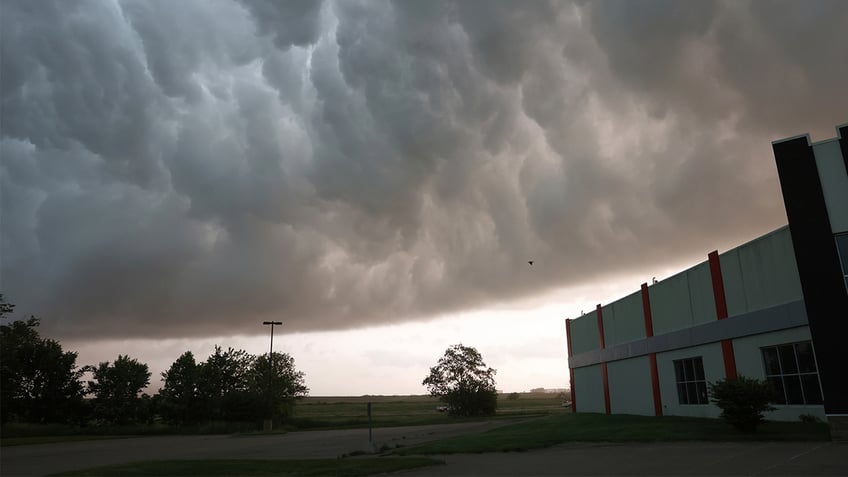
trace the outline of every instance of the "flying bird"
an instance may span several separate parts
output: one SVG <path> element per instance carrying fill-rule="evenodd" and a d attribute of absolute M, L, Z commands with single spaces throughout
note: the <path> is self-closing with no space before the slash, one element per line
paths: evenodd
<path fill-rule="evenodd" d="M 527 262 L 530 266 L 532 266 L 534 262 L 535 261 L 531 260 Z"/>

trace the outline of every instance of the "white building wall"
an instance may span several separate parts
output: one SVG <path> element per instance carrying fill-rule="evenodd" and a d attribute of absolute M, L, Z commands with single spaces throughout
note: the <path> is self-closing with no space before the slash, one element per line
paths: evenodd
<path fill-rule="evenodd" d="M 673 361 L 687 358 L 702 357 L 706 382 L 713 382 L 725 378 L 724 363 L 720 342 L 682 349 L 657 354 L 658 374 L 664 415 L 716 418 L 721 414 L 719 408 L 712 404 L 698 405 L 683 405 L 679 404 L 675 373 Z"/>
<path fill-rule="evenodd" d="M 829 219 L 834 233 L 848 232 L 848 179 L 838 139 L 833 139 L 812 145 Z"/>
<path fill-rule="evenodd" d="M 653 394 L 650 370 L 650 362 L 648 356 L 642 356 L 637 358 L 608 362 L 608 373 L 610 393 L 611 414 L 623 414 L 654 415 Z"/>
<path fill-rule="evenodd" d="M 656 335 L 691 327 L 699 324 L 717 320 L 715 302 L 712 290 L 712 281 L 708 262 L 703 262 L 649 287 L 654 333 Z"/>
<path fill-rule="evenodd" d="M 592 313 L 585 315 L 578 319 L 572 320 L 570 324 L 572 354 L 579 354 L 585 352 L 599 349 L 600 345 L 597 322 L 594 310 Z"/>
<path fill-rule="evenodd" d="M 657 335 L 687 327 L 692 315 L 689 293 L 688 281 L 685 271 L 649 286 L 649 293 L 652 312 L 652 318 L 654 334 Z"/>
<path fill-rule="evenodd" d="M 641 290 L 616 301 L 602 308 L 605 339 L 605 345 L 609 347 L 618 344 L 639 340 L 646 338 L 641 295 Z"/>
<path fill-rule="evenodd" d="M 761 348 L 765 347 L 811 340 L 810 330 L 806 326 L 740 338 L 733 340 L 734 353 L 736 358 L 737 370 L 738 375 L 756 379 L 765 379 L 765 371 Z M 779 405 L 775 411 L 764 414 L 765 419 L 779 421 L 793 421 L 798 420 L 800 415 L 805 414 L 813 415 L 826 421 L 825 413 L 823 405 Z"/>
<path fill-rule="evenodd" d="M 730 317 L 748 312 L 803 299 L 790 233 L 788 227 L 784 227 L 722 254 L 720 258 L 726 298 Z"/>
<path fill-rule="evenodd" d="M 605 410 L 601 364 L 574 369 L 574 381 L 576 408 L 578 412 L 584 412 L 605 413 Z"/>

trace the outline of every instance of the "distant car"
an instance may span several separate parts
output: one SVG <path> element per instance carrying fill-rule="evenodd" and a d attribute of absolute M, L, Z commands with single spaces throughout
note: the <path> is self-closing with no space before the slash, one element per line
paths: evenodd
<path fill-rule="evenodd" d="M 562 407 L 566 408 L 570 408 L 572 405 L 572 401 L 567 400 L 562 402 Z"/>
<path fill-rule="evenodd" d="M 450 410 L 449 406 L 448 406 L 440 405 L 442 406 L 437 406 L 436 409 L 439 412 L 447 412 Z"/>

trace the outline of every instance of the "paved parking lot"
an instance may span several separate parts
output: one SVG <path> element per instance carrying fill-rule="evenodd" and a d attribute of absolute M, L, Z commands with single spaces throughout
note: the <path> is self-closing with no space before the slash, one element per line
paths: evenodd
<path fill-rule="evenodd" d="M 568 476 L 848 476 L 848 443 L 743 443 L 681 442 L 675 443 L 631 443 L 625 444 L 571 443 L 540 450 L 518 453 L 469 454 L 437 456 L 446 461 L 446 466 L 430 467 L 394 474 L 400 476 Z"/>
<path fill-rule="evenodd" d="M 743 443 L 677 442 L 673 443 L 571 443 L 529 452 L 437 456 L 448 464 L 397 473 L 403 476 L 461 476 L 642 475 L 677 475 L 848 476 L 848 443 Z M 370 448 L 367 429 L 298 432 L 278 435 L 225 436 L 171 436 L 19 446 L 0 449 L 0 476 L 35 476 L 95 466 L 157 459 L 254 459 L 331 458 Z M 409 445 L 459 435 L 477 433 L 514 422 L 502 420 L 459 424 L 374 429 L 374 441 L 377 446 Z"/>
<path fill-rule="evenodd" d="M 368 429 L 306 431 L 283 434 L 232 436 L 170 436 L 60 443 L 7 447 L 0 449 L 0 473 L 3 477 L 16 476 L 35 476 L 96 466 L 148 460 L 179 459 L 282 459 L 305 458 L 334 458 L 356 451 L 369 451 L 372 447 L 368 440 Z M 413 426 L 373 429 L 373 440 L 377 448 L 384 446 L 408 445 L 465 434 L 477 433 L 517 422 L 511 419 L 469 423 L 423 426 Z"/>

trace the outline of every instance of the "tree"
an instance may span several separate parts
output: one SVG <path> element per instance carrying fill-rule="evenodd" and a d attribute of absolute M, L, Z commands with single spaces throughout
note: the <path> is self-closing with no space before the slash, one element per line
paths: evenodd
<path fill-rule="evenodd" d="M 256 358 L 252 355 L 243 350 L 236 350 L 230 347 L 224 352 L 220 346 L 216 346 L 214 352 L 200 367 L 198 386 L 198 393 L 205 410 L 207 418 L 213 420 L 240 421 L 254 419 L 256 405 L 251 395 L 249 378 L 251 369 Z"/>
<path fill-rule="evenodd" d="M 39 318 L 31 317 L 25 321 L 19 320 L 0 326 L 0 421 L 17 420 L 36 423 L 53 422 L 68 422 L 77 420 L 82 409 L 83 388 L 80 378 L 83 371 L 76 366 L 77 353 L 64 351 L 57 341 L 40 337 L 36 329 L 40 324 Z M 13 311 L 14 305 L 5 302 L 0 294 L 0 317 L 4 317 Z"/>
<path fill-rule="evenodd" d="M 0 294 L 0 318 L 5 318 L 7 314 L 11 314 L 14 310 L 14 305 L 10 303 L 5 302 L 5 300 L 2 294 Z"/>
<path fill-rule="evenodd" d="M 741 376 L 736 379 L 720 380 L 714 383 L 709 383 L 710 393 L 712 400 L 722 411 L 720 417 L 733 426 L 744 432 L 754 432 L 759 424 L 763 421 L 763 412 L 776 410 L 770 404 L 773 400 L 773 391 L 767 382 Z"/>
<path fill-rule="evenodd" d="M 447 404 L 450 414 L 465 416 L 494 414 L 497 406 L 497 395 L 494 378 L 496 370 L 485 365 L 480 354 L 475 348 L 458 344 L 449 347 L 443 356 L 434 367 L 430 368 L 430 373 L 421 384 L 426 386 L 429 393 Z"/>
<path fill-rule="evenodd" d="M 89 366 L 86 370 L 92 372 L 94 381 L 88 381 L 88 391 L 94 395 L 94 417 L 112 424 L 124 424 L 132 422 L 146 421 L 147 417 L 145 412 L 146 404 L 140 395 L 142 389 L 148 385 L 151 374 L 147 365 L 130 358 L 126 355 L 119 355 L 112 366 L 108 361 L 99 363 L 97 367 Z"/>
<path fill-rule="evenodd" d="M 304 381 L 304 373 L 296 370 L 294 360 L 289 354 L 274 352 L 270 361 L 267 354 L 257 357 L 251 370 L 251 388 L 257 401 L 264 404 L 260 410 L 259 416 L 267 415 L 267 410 L 271 409 L 272 419 L 279 422 L 289 417 L 293 410 L 295 400 L 306 396 L 309 390 Z"/>
<path fill-rule="evenodd" d="M 201 366 L 197 363 L 191 351 L 186 351 L 173 363 L 169 369 L 161 374 L 164 384 L 159 393 L 158 408 L 163 419 L 170 424 L 184 425 L 195 424 L 203 419 L 205 412 L 205 404 L 201 398 L 199 389 Z"/>

